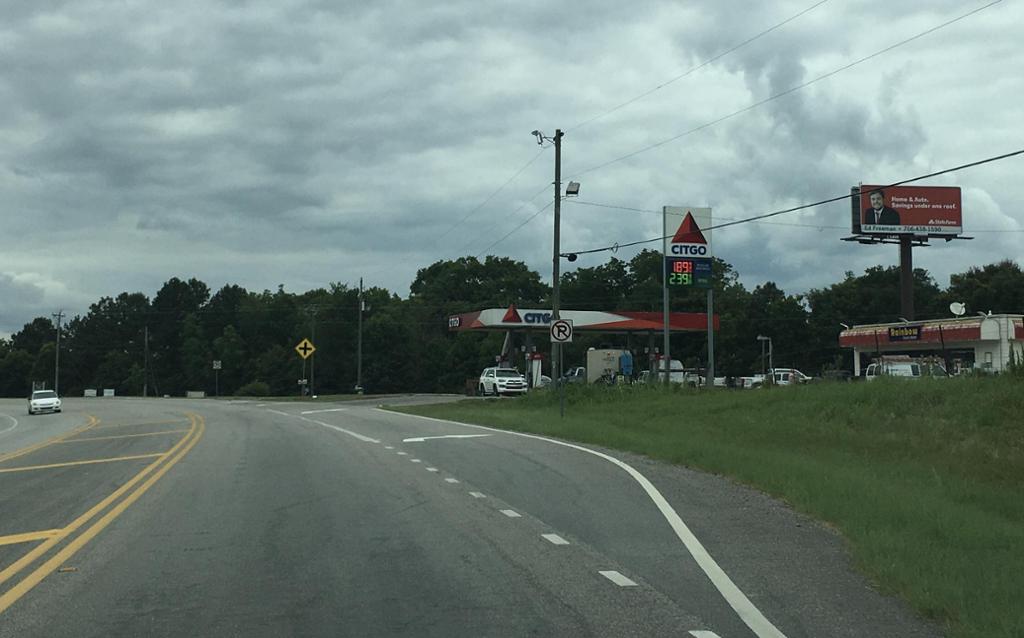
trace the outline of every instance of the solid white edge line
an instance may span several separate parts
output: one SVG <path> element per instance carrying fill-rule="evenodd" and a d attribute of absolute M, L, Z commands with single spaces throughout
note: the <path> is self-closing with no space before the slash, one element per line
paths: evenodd
<path fill-rule="evenodd" d="M 380 441 L 352 431 L 330 424 L 312 419 L 299 415 L 288 415 L 291 416 L 296 416 L 296 418 L 344 433 L 361 441 L 380 444 Z"/>
<path fill-rule="evenodd" d="M 273 413 L 284 416 L 293 416 L 293 415 L 286 412 L 268 408 L 267 411 Z"/>
<path fill-rule="evenodd" d="M 428 440 L 445 439 L 461 439 L 476 438 L 492 436 L 491 434 L 468 434 L 464 435 L 446 435 L 436 436 L 414 437 L 403 439 L 404 443 L 413 442 L 424 442 Z"/>
<path fill-rule="evenodd" d="M 621 587 L 630 587 L 637 586 L 637 583 L 633 581 L 619 572 L 614 570 L 607 570 L 598 572 L 612 582 Z"/>
<path fill-rule="evenodd" d="M 510 509 L 503 509 L 499 511 L 509 518 L 519 518 L 522 516 L 515 511 Z"/>
<path fill-rule="evenodd" d="M 442 419 L 376 408 L 389 414 L 459 425 L 466 427 L 514 435 L 560 445 L 596 456 L 614 464 L 625 471 L 638 482 L 657 507 L 688 551 L 726 601 L 754 634 L 760 638 L 786 638 L 785 634 L 775 627 L 735 584 L 708 552 L 656 487 L 642 474 L 626 463 L 612 456 L 578 445 L 537 435 Z"/>
<path fill-rule="evenodd" d="M 0 414 L 0 415 L 9 419 L 13 422 L 13 425 L 4 430 L 0 430 L 0 434 L 4 434 L 8 432 L 12 431 L 18 427 L 19 423 L 17 419 L 12 416 L 5 414 Z"/>
<path fill-rule="evenodd" d="M 541 536 L 546 540 L 555 545 L 569 545 L 568 541 L 556 534 L 542 534 Z"/>
<path fill-rule="evenodd" d="M 720 638 L 715 632 L 704 630 L 691 630 L 689 633 L 695 638 Z"/>
<path fill-rule="evenodd" d="M 326 409 L 310 410 L 301 412 L 300 414 L 305 415 L 320 413 L 347 411 L 349 408 L 332 408 L 330 409 Z"/>

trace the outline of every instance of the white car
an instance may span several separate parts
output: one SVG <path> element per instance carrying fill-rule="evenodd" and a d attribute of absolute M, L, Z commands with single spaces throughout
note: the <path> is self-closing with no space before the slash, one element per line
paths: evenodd
<path fill-rule="evenodd" d="M 47 412 L 61 412 L 61 401 L 55 391 L 51 390 L 39 390 L 33 392 L 28 401 L 28 414 L 32 415 Z"/>
<path fill-rule="evenodd" d="M 525 394 L 527 390 L 527 383 L 525 377 L 513 368 L 506 368 L 490 367 L 484 369 L 479 379 L 478 394 L 498 396 L 502 394 Z"/>

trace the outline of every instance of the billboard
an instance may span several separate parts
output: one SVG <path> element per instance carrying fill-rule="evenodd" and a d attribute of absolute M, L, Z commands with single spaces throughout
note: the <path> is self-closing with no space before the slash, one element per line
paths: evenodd
<path fill-rule="evenodd" d="M 888 187 L 862 184 L 859 188 L 859 196 L 852 199 L 856 204 L 853 220 L 853 232 L 859 234 L 891 235 L 896 234 L 937 235 L 958 235 L 962 233 L 962 212 L 961 191 L 959 187 L 909 186 Z"/>

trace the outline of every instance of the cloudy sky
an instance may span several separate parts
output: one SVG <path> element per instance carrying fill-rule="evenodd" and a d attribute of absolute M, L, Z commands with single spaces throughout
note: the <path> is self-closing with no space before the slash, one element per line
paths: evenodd
<path fill-rule="evenodd" d="M 750 107 L 986 5 L 962 0 L 616 1 L 564 2 L 471 0 L 288 1 L 44 1 L 0 3 L 0 336 L 16 331 L 31 318 L 64 309 L 79 314 L 101 296 L 139 290 L 151 296 L 171 276 L 200 278 L 214 289 L 231 282 L 253 289 L 305 290 L 335 281 L 383 286 L 405 295 L 417 269 L 440 259 L 492 254 L 520 259 L 550 278 L 552 219 L 553 148 L 539 148 L 530 131 L 564 129 L 563 178 L 582 182 L 580 200 L 563 206 L 562 248 L 580 250 L 661 235 L 658 214 L 591 206 L 587 202 L 652 211 L 666 205 L 712 206 L 717 221 L 736 219 L 846 193 L 855 183 L 886 183 L 1024 148 L 1024 7 L 1006 0 L 763 105 Z M 845 271 L 898 262 L 896 247 L 848 244 L 849 206 L 843 202 L 715 232 L 715 253 L 735 265 L 749 287 L 771 279 L 793 294 L 839 281 Z M 966 230 L 976 238 L 915 250 L 915 260 L 945 286 L 950 273 L 1008 257 L 1024 264 L 1024 158 L 1017 157 L 924 182 L 962 186 Z M 607 260 L 607 253 L 583 257 L 576 264 L 590 267 Z M 725 56 L 724 52 L 788 20 Z"/>

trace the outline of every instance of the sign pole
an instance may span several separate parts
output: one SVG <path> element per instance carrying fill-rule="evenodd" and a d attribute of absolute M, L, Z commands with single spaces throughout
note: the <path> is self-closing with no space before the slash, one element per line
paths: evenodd
<path fill-rule="evenodd" d="M 560 418 L 564 418 L 565 406 L 565 383 L 559 385 Z M 563 367 L 564 360 L 562 360 L 562 355 L 563 349 L 560 343 L 558 346 L 558 350 L 560 359 L 559 364 L 559 370 L 565 369 Z"/>
<path fill-rule="evenodd" d="M 573 329 L 571 320 L 554 319 L 549 330 L 553 348 L 557 347 L 557 356 L 562 357 L 563 350 L 562 345 L 573 341 Z M 554 382 L 558 384 L 559 394 L 560 418 L 564 418 L 564 380 L 559 379 Z M 561 369 L 563 361 L 558 359 L 557 364 Z M 552 366 L 556 366 L 556 361 L 552 360 Z"/>
<path fill-rule="evenodd" d="M 708 340 L 708 358 L 707 379 L 706 383 L 708 388 L 714 388 L 714 337 L 713 314 L 713 287 L 709 287 L 707 291 L 707 316 L 708 326 L 707 330 Z"/>
<path fill-rule="evenodd" d="M 668 275 L 665 257 L 669 256 L 668 246 L 669 236 L 667 222 L 668 213 L 667 208 L 663 208 L 663 262 L 662 266 L 663 318 L 663 355 L 665 363 L 665 372 L 664 383 L 667 387 L 670 382 L 671 365 L 670 350 L 670 315 L 668 282 Z"/>
<path fill-rule="evenodd" d="M 912 251 L 912 236 L 903 233 L 900 237 L 899 251 L 900 257 L 900 295 L 902 316 L 909 320 L 914 321 L 914 286 Z"/>

